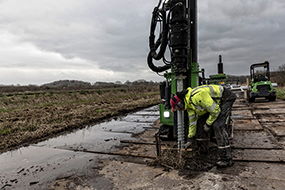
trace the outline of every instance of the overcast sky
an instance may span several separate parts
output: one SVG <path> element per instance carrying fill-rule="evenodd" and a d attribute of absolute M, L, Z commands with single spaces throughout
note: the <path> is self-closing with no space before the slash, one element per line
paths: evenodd
<path fill-rule="evenodd" d="M 148 49 L 148 38 L 151 13 L 158 0 L 20 0 L 0 0 L 0 84 L 41 84 L 61 79 L 80 80 L 91 82 L 102 81 L 120 81 L 144 79 L 158 81 L 163 79 L 154 73 L 147 67 L 146 60 Z M 283 64 L 285 59 L 285 0 L 198 0 L 199 14 L 199 58 L 200 66 L 206 69 L 207 74 L 217 73 L 218 54 L 222 54 L 224 58 L 224 69 L 226 73 L 235 75 L 248 74 L 250 64 L 268 60 L 274 69 Z"/>

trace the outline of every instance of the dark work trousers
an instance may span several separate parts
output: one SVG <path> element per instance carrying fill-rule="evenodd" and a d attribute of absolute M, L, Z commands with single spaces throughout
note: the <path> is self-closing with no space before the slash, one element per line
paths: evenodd
<path fill-rule="evenodd" d="M 207 154 L 208 153 L 209 143 L 209 137 L 210 139 L 209 133 L 205 132 L 203 128 L 203 127 L 206 123 L 207 118 L 209 117 L 209 113 L 207 113 L 198 117 L 197 124 L 197 132 L 196 132 L 194 148 L 197 148 L 199 152 L 203 154 Z"/>
<path fill-rule="evenodd" d="M 231 113 L 232 107 L 236 99 L 236 95 L 228 89 L 224 88 L 224 91 L 221 100 L 220 107 L 221 111 L 218 117 L 214 123 L 212 125 L 217 142 L 220 158 L 222 160 L 231 160 L 232 158 L 230 145 L 229 140 L 229 135 L 226 129 L 226 122 L 228 119 Z"/>
<path fill-rule="evenodd" d="M 212 126 L 216 139 L 219 151 L 220 160 L 231 160 L 232 156 L 231 155 L 231 150 L 229 142 L 229 135 L 226 129 L 226 122 L 228 119 L 230 115 L 233 104 L 236 99 L 236 95 L 228 89 L 225 88 L 221 98 L 220 107 L 221 111 L 218 117 Z M 196 142 L 199 149 L 202 149 L 204 152 L 208 145 L 209 135 L 208 133 L 204 132 L 203 127 L 205 125 L 206 121 L 209 116 L 208 112 L 206 115 L 200 116 L 197 122 L 197 127 Z"/>

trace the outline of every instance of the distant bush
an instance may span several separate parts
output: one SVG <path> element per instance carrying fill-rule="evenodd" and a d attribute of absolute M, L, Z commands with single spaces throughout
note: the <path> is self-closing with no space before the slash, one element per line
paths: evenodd
<path fill-rule="evenodd" d="M 277 71 L 271 73 L 271 75 L 272 81 L 278 83 L 279 86 L 285 86 L 285 64 L 284 64 L 280 66 L 279 66 Z"/>
<path fill-rule="evenodd" d="M 128 81 L 126 83 L 122 84 L 121 82 L 117 81 L 115 83 L 109 82 L 97 82 L 92 85 L 91 83 L 82 81 L 72 80 L 58 80 L 60 81 L 56 81 L 38 86 L 36 85 L 28 85 L 24 86 L 18 85 L 0 85 L 0 93 L 4 93 L 25 92 L 46 91 L 50 91 L 71 90 L 77 90 L 98 89 L 106 89 L 121 88 L 132 87 L 136 87 L 140 88 L 149 86 L 151 88 L 158 86 L 158 83 L 151 81 L 149 82 L 144 80 L 140 80 L 132 82 Z"/>
<path fill-rule="evenodd" d="M 277 88 L 277 98 L 284 99 L 285 101 L 285 88 L 284 87 L 282 88 Z"/>

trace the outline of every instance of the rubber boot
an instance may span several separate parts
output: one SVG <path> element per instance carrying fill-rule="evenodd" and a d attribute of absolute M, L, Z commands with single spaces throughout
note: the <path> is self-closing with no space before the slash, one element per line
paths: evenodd
<path fill-rule="evenodd" d="M 230 148 L 219 149 L 219 154 L 220 158 L 218 162 L 216 163 L 217 167 L 222 168 L 229 167 L 233 165 L 232 157 L 231 148 L 229 147 Z"/>
<path fill-rule="evenodd" d="M 224 168 L 229 167 L 233 165 L 233 161 L 231 160 L 221 160 L 216 163 L 216 164 L 218 168 Z"/>
<path fill-rule="evenodd" d="M 199 141 L 197 139 L 197 142 L 198 150 L 200 154 L 202 154 L 207 155 L 209 152 L 209 141 L 208 139 L 204 139 Z"/>
<path fill-rule="evenodd" d="M 193 147 L 193 139 L 189 138 L 187 138 L 187 142 L 185 143 L 184 148 L 187 149 Z"/>

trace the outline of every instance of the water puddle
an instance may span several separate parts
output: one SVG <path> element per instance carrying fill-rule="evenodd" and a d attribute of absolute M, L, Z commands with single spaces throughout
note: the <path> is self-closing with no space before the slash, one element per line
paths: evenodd
<path fill-rule="evenodd" d="M 71 175 L 82 170 L 82 172 L 91 160 L 98 160 L 104 157 L 108 157 L 108 155 L 93 154 L 82 152 L 75 152 L 71 150 L 84 150 L 100 152 L 111 152 L 118 149 L 121 140 L 132 140 L 134 139 L 133 135 L 140 133 L 151 127 L 153 122 L 158 119 L 158 106 L 154 106 L 143 110 L 120 117 L 92 126 L 76 131 L 72 133 L 49 139 L 45 141 L 15 150 L 0 154 L 0 189 L 4 186 L 12 189 L 15 187 L 29 187 L 32 185 L 38 186 L 45 181 L 53 179 L 60 175 Z"/>

